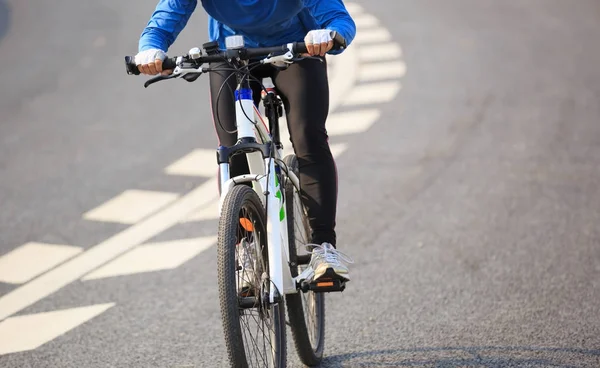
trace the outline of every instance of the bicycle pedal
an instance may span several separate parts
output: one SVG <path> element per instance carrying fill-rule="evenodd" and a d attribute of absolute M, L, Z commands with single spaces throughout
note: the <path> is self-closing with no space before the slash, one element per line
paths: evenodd
<path fill-rule="evenodd" d="M 340 292 L 344 291 L 346 285 L 346 280 L 339 278 L 321 278 L 317 281 L 309 282 L 303 281 L 300 286 L 300 289 L 304 292 L 312 291 L 315 292 Z"/>

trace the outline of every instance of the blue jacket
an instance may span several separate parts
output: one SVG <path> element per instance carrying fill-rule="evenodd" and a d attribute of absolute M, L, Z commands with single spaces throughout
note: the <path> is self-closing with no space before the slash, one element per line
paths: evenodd
<path fill-rule="evenodd" d="M 316 29 L 330 29 L 336 31 L 346 39 L 348 46 L 357 34 L 355 24 L 347 11 L 342 0 L 201 0 L 202 5 L 209 16 L 208 28 L 210 41 L 218 41 L 221 48 L 225 48 L 224 38 L 234 34 L 243 35 L 247 47 L 264 47 L 281 45 L 289 42 L 302 41 L 308 31 Z M 139 51 L 154 48 L 160 49 L 166 52 L 186 25 L 197 4 L 197 0 L 160 0 L 139 41 Z M 333 55 L 339 52 L 331 51 Z"/>

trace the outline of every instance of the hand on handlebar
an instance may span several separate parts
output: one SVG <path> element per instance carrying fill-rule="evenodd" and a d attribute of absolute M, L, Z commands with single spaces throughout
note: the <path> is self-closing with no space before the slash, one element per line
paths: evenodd
<path fill-rule="evenodd" d="M 319 30 L 313 30 L 307 33 L 304 39 L 309 56 L 325 56 L 325 54 L 333 48 L 334 44 L 332 37 L 332 31 L 327 29 L 323 29 Z"/>
<path fill-rule="evenodd" d="M 151 75 L 155 75 L 159 74 L 164 75 L 168 75 L 172 73 L 172 70 L 162 70 L 163 62 L 167 57 L 167 55 L 164 51 L 157 49 L 149 49 L 139 52 L 135 57 L 135 62 L 137 67 L 141 74 Z"/>

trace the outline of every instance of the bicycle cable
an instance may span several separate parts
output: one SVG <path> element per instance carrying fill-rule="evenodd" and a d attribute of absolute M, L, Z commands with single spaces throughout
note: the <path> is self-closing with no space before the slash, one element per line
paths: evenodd
<path fill-rule="evenodd" d="M 255 81 L 260 85 L 262 91 L 267 91 L 266 87 L 262 83 L 259 79 L 251 75 L 251 72 L 262 65 L 264 65 L 259 61 L 251 63 L 247 66 L 248 70 L 243 72 L 242 68 L 238 68 L 234 66 L 229 62 L 230 68 L 223 68 L 215 71 L 228 71 L 233 73 L 226 77 L 219 89 L 218 94 L 217 92 L 215 111 L 216 109 L 215 119 L 218 124 L 223 131 L 229 134 L 235 134 L 237 131 L 237 129 L 231 131 L 225 128 L 221 123 L 219 106 L 221 94 L 226 84 L 229 88 L 230 92 L 234 95 L 234 92 L 227 82 L 234 76 L 238 75 L 237 73 L 242 74 L 241 82 L 243 83 L 244 79 L 249 79 L 251 78 Z M 243 113 L 248 120 L 252 120 L 248 115 L 244 109 L 242 108 Z M 234 98 L 234 104 L 235 102 L 235 96 Z"/>

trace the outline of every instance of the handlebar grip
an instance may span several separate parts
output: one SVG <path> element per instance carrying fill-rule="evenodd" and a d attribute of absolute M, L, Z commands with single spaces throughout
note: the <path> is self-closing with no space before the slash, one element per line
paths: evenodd
<path fill-rule="evenodd" d="M 347 47 L 347 42 L 344 37 L 340 35 L 337 31 L 333 31 L 332 37 L 334 44 L 333 46 L 333 50 L 337 50 L 344 49 Z"/>
<path fill-rule="evenodd" d="M 128 75 L 137 75 L 141 74 L 137 67 L 136 63 L 135 62 L 135 57 L 131 56 L 125 56 L 125 59 L 126 71 Z M 168 58 L 163 61 L 163 64 L 162 69 L 165 70 L 174 69 L 176 66 L 176 58 L 174 57 L 172 58 Z"/>
<path fill-rule="evenodd" d="M 132 56 L 125 56 L 125 61 L 126 71 L 128 75 L 138 75 L 141 73 L 140 72 L 137 67 L 135 62 L 135 58 Z"/>
<path fill-rule="evenodd" d="M 335 31 L 332 31 L 332 35 L 333 45 L 332 50 L 336 50 L 345 49 L 347 45 L 345 38 Z M 299 54 L 308 52 L 305 42 L 295 42 L 293 48 L 293 52 Z"/>
<path fill-rule="evenodd" d="M 168 58 L 163 61 L 162 69 L 164 70 L 175 69 L 176 65 L 177 66 L 176 62 L 177 58 L 173 57 L 174 58 Z"/>
<path fill-rule="evenodd" d="M 293 46 L 293 52 L 297 54 L 301 54 L 306 53 L 308 52 L 305 42 L 295 42 Z"/>

